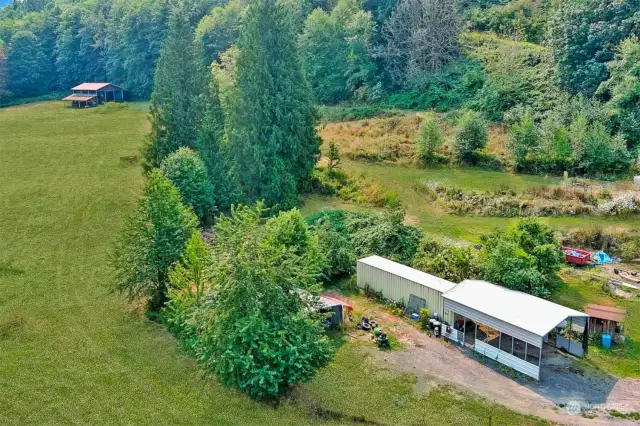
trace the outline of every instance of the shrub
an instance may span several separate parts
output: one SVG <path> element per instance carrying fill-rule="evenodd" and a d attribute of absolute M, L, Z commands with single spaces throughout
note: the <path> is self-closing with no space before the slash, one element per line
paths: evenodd
<path fill-rule="evenodd" d="M 433 112 L 428 112 L 421 123 L 417 134 L 414 140 L 416 154 L 423 163 L 428 163 L 436 161 L 438 157 L 438 150 L 443 143 L 443 137 L 438 118 Z"/>
<path fill-rule="evenodd" d="M 337 276 L 352 274 L 355 270 L 356 258 L 355 252 L 348 233 L 344 232 L 343 223 L 339 226 L 335 226 L 327 215 L 322 215 L 315 222 L 315 234 L 317 237 L 320 250 L 324 255 L 326 259 L 325 266 L 323 273 L 326 280 Z"/>
<path fill-rule="evenodd" d="M 321 123 L 335 123 L 360 120 L 372 118 L 382 118 L 393 117 L 401 115 L 401 111 L 395 109 L 372 105 L 368 105 L 364 106 L 319 106 L 318 109 Z"/>
<path fill-rule="evenodd" d="M 482 150 L 486 145 L 488 138 L 487 124 L 481 114 L 467 109 L 461 117 L 455 132 L 455 137 L 453 149 L 457 159 L 464 163 L 473 163 L 477 156 L 478 151 Z"/>
<path fill-rule="evenodd" d="M 174 184 L 180 193 L 182 200 L 186 205 L 191 206 L 202 223 L 212 216 L 214 207 L 213 200 L 213 190 L 208 177 L 206 166 L 195 151 L 191 150 L 190 148 L 182 147 L 165 158 L 160 165 L 160 169 L 165 176 Z"/>
<path fill-rule="evenodd" d="M 409 264 L 415 255 L 422 237 L 422 233 L 418 228 L 403 224 L 404 210 L 400 209 L 389 209 L 382 214 L 372 213 L 349 212 L 345 213 L 347 229 L 351 237 L 355 252 L 358 257 L 363 257 L 371 255 L 377 255 L 393 259 L 405 264 Z"/>
<path fill-rule="evenodd" d="M 564 257 L 551 229 L 536 219 L 523 219 L 507 231 L 496 231 L 492 234 L 483 236 L 485 265 L 484 273 L 485 279 L 508 287 L 515 290 L 524 291 L 540 297 L 549 297 L 558 280 L 556 273 L 564 261 Z"/>
<path fill-rule="evenodd" d="M 627 192 L 629 193 L 620 194 L 612 199 L 612 200 L 605 203 L 599 207 L 599 211 L 611 215 L 622 216 L 630 214 L 639 213 L 640 211 L 640 196 L 636 193 Z"/>
<path fill-rule="evenodd" d="M 429 310 L 426 308 L 421 308 L 419 312 L 420 320 L 420 328 L 423 330 L 427 330 L 429 327 Z"/>
<path fill-rule="evenodd" d="M 604 124 L 598 121 L 590 125 L 586 125 L 586 117 L 579 117 L 572 125 L 572 135 L 574 150 L 574 156 L 579 170 L 592 175 L 617 174 L 628 170 L 630 162 L 630 156 L 627 150 L 624 140 L 619 136 L 611 137 Z"/>
<path fill-rule="evenodd" d="M 444 279 L 454 282 L 460 282 L 466 279 L 472 279 L 481 277 L 482 267 L 481 262 L 477 251 L 472 247 L 463 245 L 459 245 L 452 242 L 439 242 L 429 238 L 425 238 L 421 243 L 414 259 L 411 265 L 415 268 Z"/>

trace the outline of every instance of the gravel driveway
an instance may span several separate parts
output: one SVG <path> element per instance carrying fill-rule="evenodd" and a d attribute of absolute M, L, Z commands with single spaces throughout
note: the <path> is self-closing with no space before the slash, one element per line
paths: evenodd
<path fill-rule="evenodd" d="M 380 352 L 374 345 L 365 345 L 366 350 L 377 357 L 392 370 L 415 373 L 418 378 L 417 391 L 428 391 L 440 384 L 453 385 L 461 389 L 487 398 L 519 412 L 534 415 L 555 422 L 574 425 L 628 424 L 638 426 L 638 422 L 609 417 L 605 408 L 626 412 L 640 412 L 640 379 L 618 379 L 595 370 L 586 372 L 575 369 L 571 358 L 555 353 L 551 347 L 543 355 L 542 377 L 540 382 L 512 372 L 492 360 L 482 359 L 474 355 L 472 350 L 447 343 L 441 339 L 429 337 L 402 319 L 389 314 L 376 305 L 367 303 L 365 315 L 374 318 L 406 347 L 401 350 Z M 351 336 L 367 340 L 368 336 L 359 335 L 360 331 Z M 337 294 L 331 296 L 347 300 L 344 296 Z M 362 300 L 349 300 L 351 304 Z"/>

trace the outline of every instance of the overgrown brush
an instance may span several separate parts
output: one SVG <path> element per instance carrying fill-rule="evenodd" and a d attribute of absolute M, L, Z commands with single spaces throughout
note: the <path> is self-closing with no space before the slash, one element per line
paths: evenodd
<path fill-rule="evenodd" d="M 519 194 L 509 188 L 502 188 L 492 191 L 465 190 L 435 182 L 427 182 L 414 185 L 415 190 L 430 200 L 438 202 L 445 210 L 457 215 L 467 215 L 509 217 L 553 216 L 572 215 L 619 215 L 640 213 L 640 197 L 634 194 L 623 194 L 610 201 L 606 201 L 612 196 L 607 190 L 594 190 L 582 187 L 558 186 L 560 187 L 546 186 L 536 187 Z"/>

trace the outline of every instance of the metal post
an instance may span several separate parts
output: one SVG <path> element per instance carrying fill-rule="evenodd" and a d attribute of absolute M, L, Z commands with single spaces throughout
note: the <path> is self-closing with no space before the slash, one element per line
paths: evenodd
<path fill-rule="evenodd" d="M 542 349 L 542 341 L 541 344 L 539 354 L 539 360 L 538 367 L 542 366 L 541 365 Z"/>

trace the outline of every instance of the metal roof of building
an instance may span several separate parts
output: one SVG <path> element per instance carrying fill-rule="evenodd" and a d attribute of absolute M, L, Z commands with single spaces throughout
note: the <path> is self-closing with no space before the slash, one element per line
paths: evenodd
<path fill-rule="evenodd" d="M 71 90 L 85 90 L 94 91 L 99 90 L 107 86 L 112 85 L 119 88 L 119 87 L 114 85 L 110 83 L 103 83 L 105 82 L 99 83 L 100 82 L 96 83 L 83 83 L 77 86 L 72 88 Z"/>
<path fill-rule="evenodd" d="M 96 98 L 96 95 L 81 95 L 73 94 L 61 99 L 64 101 L 80 101 L 80 102 L 92 100 L 92 99 Z"/>
<path fill-rule="evenodd" d="M 426 273 L 379 256 L 371 256 L 358 260 L 360 262 L 395 275 L 444 293 L 452 289 L 456 284 L 438 277 Z"/>
<path fill-rule="evenodd" d="M 626 310 L 619 308 L 600 305 L 590 304 L 586 307 L 585 311 L 587 314 L 595 318 L 613 321 L 618 322 L 624 322 L 626 315 Z"/>
<path fill-rule="evenodd" d="M 515 326 L 539 336 L 544 336 L 569 317 L 589 317 L 586 314 L 528 294 L 510 289 L 484 281 L 474 280 L 465 280 L 447 293 L 443 294 L 444 298 L 458 303 Z"/>

